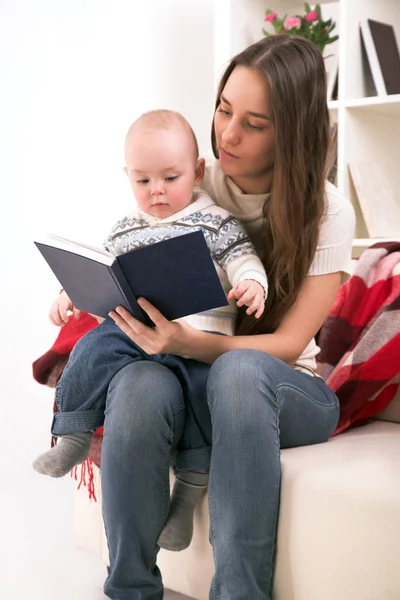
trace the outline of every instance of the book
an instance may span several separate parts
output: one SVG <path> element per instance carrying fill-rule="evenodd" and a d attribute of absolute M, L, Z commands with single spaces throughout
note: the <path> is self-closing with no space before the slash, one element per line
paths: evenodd
<path fill-rule="evenodd" d="M 338 96 L 338 77 L 339 55 L 339 39 L 326 46 L 323 53 L 326 71 L 327 87 L 327 101 L 337 100 Z M 340 7 L 338 2 L 329 2 L 321 5 L 321 10 L 322 18 L 326 21 L 330 20 L 335 23 L 335 29 L 334 33 L 340 35 Z"/>
<path fill-rule="evenodd" d="M 338 124 L 334 123 L 330 128 L 330 132 L 331 136 L 330 141 L 327 158 L 327 178 L 332 184 L 337 185 L 337 155 L 338 143 L 337 139 L 338 135 Z"/>
<path fill-rule="evenodd" d="M 359 205 L 364 219 L 368 234 L 372 238 L 391 238 L 398 239 L 400 231 L 400 205 L 397 201 L 394 191 L 390 186 L 384 172 L 375 162 L 369 161 L 356 160 L 349 162 L 349 169 L 356 193 Z"/>
<path fill-rule="evenodd" d="M 228 305 L 227 299 L 219 279 L 202 231 L 195 231 L 133 250 L 116 257 L 107 251 L 50 234 L 34 242 L 76 308 L 98 316 L 105 317 L 119 305 L 128 310 L 134 317 L 148 325 L 153 324 L 137 303 L 137 297 L 143 297 L 156 307 L 168 320 L 174 320 L 178 318 Z"/>
<path fill-rule="evenodd" d="M 363 52 L 367 58 L 372 79 L 378 95 L 388 95 L 400 93 L 400 55 L 395 33 L 394 29 L 392 25 L 369 19 L 365 19 L 360 22 L 360 30 L 363 47 Z M 369 74 L 367 71 L 366 75 L 367 87 L 371 89 Z"/>
<path fill-rule="evenodd" d="M 338 54 L 332 54 L 327 56 L 325 60 L 327 81 L 327 101 L 337 100 L 338 94 Z"/>

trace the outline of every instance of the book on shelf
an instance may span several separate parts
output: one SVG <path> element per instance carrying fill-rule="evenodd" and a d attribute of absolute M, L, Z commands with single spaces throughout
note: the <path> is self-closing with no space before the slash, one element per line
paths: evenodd
<path fill-rule="evenodd" d="M 329 102 L 338 99 L 338 57 L 337 53 L 333 54 L 329 55 L 325 58 L 326 73 L 327 81 L 327 101 Z"/>
<path fill-rule="evenodd" d="M 325 65 L 327 81 L 327 102 L 338 99 L 338 77 L 339 55 L 339 47 L 340 39 L 326 46 L 323 53 Z M 321 5 L 322 18 L 325 20 L 331 19 L 336 25 L 334 33 L 340 35 L 340 7 L 338 2 L 329 2 Z"/>
<path fill-rule="evenodd" d="M 385 172 L 375 163 L 369 161 L 355 160 L 348 163 L 349 170 L 363 218 L 370 238 L 395 238 L 399 236 L 400 228 L 400 202 L 397 201 L 393 190 L 390 186 Z"/>
<path fill-rule="evenodd" d="M 374 95 L 373 87 L 378 95 L 391 95 L 400 93 L 400 54 L 393 25 L 369 19 L 365 19 L 360 22 L 360 30 L 362 45 L 362 51 L 364 59 L 365 79 L 367 91 L 367 95 Z"/>
<path fill-rule="evenodd" d="M 171 320 L 227 305 L 228 303 L 202 232 L 196 231 L 132 250 L 116 257 L 105 250 L 49 234 L 34 242 L 76 308 L 98 316 L 105 317 L 119 305 L 124 306 L 134 317 L 147 324 L 152 324 L 137 302 L 137 298 L 143 297 L 156 307 L 167 319 Z"/>
<path fill-rule="evenodd" d="M 338 123 L 333 123 L 330 128 L 330 142 L 328 151 L 327 162 L 327 177 L 329 181 L 335 185 L 337 185 L 337 156 L 338 142 L 337 138 L 338 134 Z"/>

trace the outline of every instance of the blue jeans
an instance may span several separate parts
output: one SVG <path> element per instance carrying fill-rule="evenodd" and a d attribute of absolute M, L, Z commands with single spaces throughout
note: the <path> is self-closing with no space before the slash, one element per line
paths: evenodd
<path fill-rule="evenodd" d="M 170 354 L 148 355 L 138 346 L 109 318 L 81 338 L 74 347 L 56 390 L 56 399 L 59 410 L 53 417 L 52 434 L 58 436 L 93 430 L 103 425 L 108 387 L 114 376 L 129 363 L 141 361 L 156 362 L 169 368 L 177 377 L 181 386 L 186 405 L 185 418 L 185 429 L 180 441 L 174 461 L 175 471 L 194 470 L 198 469 L 208 471 L 211 451 L 211 424 L 206 395 L 207 380 L 210 367 L 203 363 Z M 208 439 L 204 437 L 203 430 L 209 433 Z M 131 381 L 132 389 L 137 383 Z"/>
<path fill-rule="evenodd" d="M 280 495 L 280 449 L 326 442 L 335 429 L 339 415 L 338 399 L 321 379 L 296 371 L 281 361 L 258 351 L 240 350 L 223 354 L 211 367 L 208 382 L 208 399 L 212 421 L 212 452 L 209 494 L 211 533 L 215 562 L 215 574 L 210 592 L 210 600 L 270 600 Z M 105 583 L 104 591 L 112 600 L 161 600 L 163 593 L 162 581 L 156 562 L 158 548 L 156 542 L 167 516 L 169 500 L 168 469 L 171 454 L 176 447 L 184 429 L 185 403 L 177 377 L 162 365 L 147 362 L 128 365 L 114 377 L 108 392 L 102 459 L 103 512 L 110 554 L 110 574 Z M 204 424 L 205 436 L 210 436 L 208 420 Z"/>

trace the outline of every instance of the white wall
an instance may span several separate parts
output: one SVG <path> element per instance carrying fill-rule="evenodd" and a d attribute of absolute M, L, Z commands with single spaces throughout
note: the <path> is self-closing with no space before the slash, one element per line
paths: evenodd
<path fill-rule="evenodd" d="M 31 362 L 51 346 L 58 330 L 48 322 L 47 311 L 59 287 L 31 240 L 36 232 L 47 230 L 99 244 L 116 216 L 124 212 L 132 200 L 122 169 L 122 152 L 125 132 L 131 121 L 144 111 L 158 106 L 180 110 L 193 125 L 203 152 L 209 151 L 209 133 L 214 99 L 213 50 L 213 0 L 63 0 L 1 0 L 0 5 L 0 215 L 2 257 L 0 275 L 1 324 L 0 329 L 0 394 L 1 408 L 0 431 L 0 490 L 5 490 L 12 480 L 26 481 L 26 494 L 37 478 L 30 470 L 30 463 L 36 452 L 48 446 L 53 392 L 35 383 L 31 375 Z M 43 490 L 60 500 L 68 486 L 67 482 L 49 482 L 37 475 L 43 502 L 49 501 Z"/>

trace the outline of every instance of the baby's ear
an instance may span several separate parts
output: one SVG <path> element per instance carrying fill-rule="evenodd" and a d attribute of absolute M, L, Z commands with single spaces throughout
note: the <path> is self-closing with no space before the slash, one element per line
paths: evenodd
<path fill-rule="evenodd" d="M 195 186 L 199 186 L 204 178 L 205 170 L 205 162 L 204 158 L 199 158 L 196 165 L 195 174 Z"/>
<path fill-rule="evenodd" d="M 126 175 L 128 175 L 128 171 L 126 166 L 125 167 L 124 165 L 123 170 Z"/>

